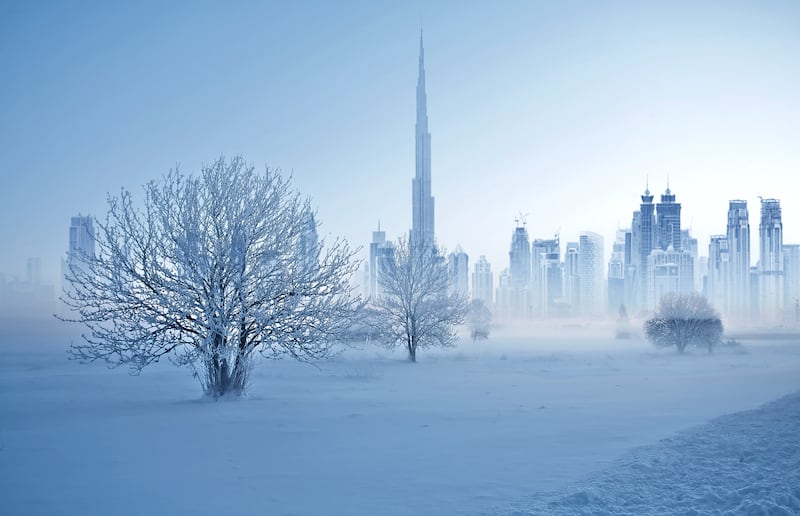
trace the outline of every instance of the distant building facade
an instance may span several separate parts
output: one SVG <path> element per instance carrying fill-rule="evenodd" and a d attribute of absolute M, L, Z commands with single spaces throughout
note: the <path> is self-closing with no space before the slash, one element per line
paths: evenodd
<path fill-rule="evenodd" d="M 534 239 L 531 248 L 532 273 L 531 280 L 532 291 L 531 298 L 533 317 L 546 318 L 554 315 L 555 302 L 562 298 L 562 271 L 560 258 L 560 245 L 559 236 L 552 239 Z"/>
<path fill-rule="evenodd" d="M 579 242 L 567 242 L 565 250 L 563 273 L 563 296 L 564 302 L 569 308 L 569 315 L 578 315 L 580 308 L 580 280 L 579 257 Z"/>
<path fill-rule="evenodd" d="M 784 264 L 784 300 L 788 321 L 792 322 L 795 324 L 800 324 L 800 245 L 794 244 L 783 244 Z"/>
<path fill-rule="evenodd" d="M 783 261 L 783 228 L 780 201 L 776 199 L 761 199 L 761 219 L 759 227 L 760 245 L 760 255 L 758 268 L 759 280 L 759 308 L 762 321 L 774 321 L 782 318 L 784 306 Z"/>
<path fill-rule="evenodd" d="M 714 308 L 724 314 L 728 314 L 728 304 L 730 301 L 730 297 L 728 293 L 730 273 L 730 260 L 728 243 L 728 239 L 726 235 L 712 235 L 710 239 L 708 255 L 708 265 L 706 289 L 705 293 L 708 300 Z"/>
<path fill-rule="evenodd" d="M 468 298 L 469 290 L 468 278 L 469 274 L 468 257 L 459 244 L 454 251 L 448 257 L 448 272 L 450 280 L 450 286 L 451 292 L 459 295 L 466 299 Z"/>
<path fill-rule="evenodd" d="M 751 262 L 750 251 L 750 232 L 749 215 L 746 200 L 730 200 L 729 205 L 727 227 L 728 266 L 725 290 L 726 301 L 719 309 L 738 320 L 748 320 L 751 315 L 751 301 L 750 278 L 749 280 Z"/>
<path fill-rule="evenodd" d="M 531 264 L 531 249 L 527 229 L 518 223 L 513 232 L 511 245 L 509 253 L 510 269 L 510 283 L 509 318 L 514 319 L 530 318 Z"/>
<path fill-rule="evenodd" d="M 381 292 L 380 283 L 380 275 L 382 270 L 386 267 L 386 263 L 394 259 L 395 249 L 394 244 L 386 239 L 386 235 L 385 231 L 380 230 L 380 224 L 377 231 L 372 232 L 372 241 L 370 244 L 369 269 L 369 294 L 372 298 L 379 296 Z"/>
<path fill-rule="evenodd" d="M 579 289 L 579 306 L 581 315 L 592 316 L 604 314 L 606 309 L 604 282 L 604 244 L 603 237 L 596 233 L 586 231 L 580 234 L 579 238 L 578 261 Z"/>
<path fill-rule="evenodd" d="M 491 270 L 491 266 L 484 255 L 481 255 L 475 264 L 472 276 L 472 298 L 480 300 L 491 310 L 494 310 L 493 294 L 494 292 L 493 279 L 493 275 Z"/>
<path fill-rule="evenodd" d="M 648 258 L 648 290 L 649 296 L 647 310 L 652 311 L 656 310 L 662 297 L 668 293 L 691 294 L 694 290 L 694 261 L 689 252 L 677 251 L 670 246 L 666 251 L 659 249 L 653 251 Z"/>

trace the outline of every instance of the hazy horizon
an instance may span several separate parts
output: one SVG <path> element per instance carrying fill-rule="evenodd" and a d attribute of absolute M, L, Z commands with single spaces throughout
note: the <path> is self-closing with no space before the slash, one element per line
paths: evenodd
<path fill-rule="evenodd" d="M 5 200 L 2 211 L 0 272 L 23 276 L 27 256 L 42 257 L 44 279 L 58 282 L 59 259 L 66 252 L 69 218 L 80 213 L 104 217 L 107 196 L 127 187 L 141 200 L 141 186 L 178 164 L 189 173 L 221 156 L 240 154 L 255 165 L 282 168 L 319 211 L 320 235 L 344 236 L 353 245 L 367 247 L 378 222 L 393 240 L 411 228 L 411 181 L 414 174 L 414 128 L 419 28 L 423 24 L 437 240 L 450 251 L 460 244 L 470 257 L 470 269 L 480 255 L 486 255 L 496 276 L 506 266 L 515 217 L 526 213 L 530 238 L 549 238 L 559 230 L 563 242 L 576 241 L 581 230 L 595 231 L 604 237 L 607 263 L 616 228 L 628 227 L 647 181 L 657 200 L 668 183 L 682 205 L 682 224 L 698 238 L 699 255 L 707 255 L 709 235 L 724 233 L 729 199 L 748 200 L 754 265 L 758 257 L 759 196 L 781 199 L 786 243 L 800 243 L 800 195 L 795 177 L 800 169 L 800 4 L 789 2 L 748 3 L 592 4 L 499 3 L 329 4 L 311 2 L 226 5 L 194 2 L 169 4 L 4 4 L 0 9 L 0 66 L 5 72 L 0 88 L 0 140 L 4 156 Z"/>

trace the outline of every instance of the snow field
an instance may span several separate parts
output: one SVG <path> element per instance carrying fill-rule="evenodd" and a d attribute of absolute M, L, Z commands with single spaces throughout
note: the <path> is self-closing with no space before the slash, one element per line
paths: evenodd
<path fill-rule="evenodd" d="M 600 500 L 595 506 L 617 508 L 623 503 L 601 487 L 625 484 L 618 462 L 633 448 L 654 443 L 724 414 L 750 409 L 800 389 L 800 346 L 795 342 L 745 342 L 746 353 L 724 351 L 683 356 L 655 350 L 642 340 L 614 341 L 605 330 L 560 329 L 550 336 L 498 333 L 488 341 L 464 342 L 452 350 L 420 350 L 417 365 L 406 362 L 402 354 L 371 348 L 347 350 L 337 359 L 314 366 L 288 361 L 259 363 L 248 399 L 215 403 L 199 399 L 200 387 L 187 370 L 160 363 L 137 377 L 96 364 L 83 366 L 64 359 L 68 336 L 42 331 L 0 337 L 0 492 L 11 515 L 68 514 L 210 514 L 472 514 L 535 510 L 561 494 L 586 493 Z M 709 486 L 714 495 L 737 500 Z M 591 502 L 577 508 L 591 513 Z M 674 467 L 663 475 L 679 475 Z M 652 464 L 649 455 L 637 461 Z M 644 500 L 654 492 L 637 493 Z M 759 503 L 757 491 L 748 500 Z"/>
<path fill-rule="evenodd" d="M 529 497 L 502 514 L 525 515 L 539 514 L 558 515 L 653 515 L 669 514 L 718 515 L 800 515 L 800 393 L 795 393 L 766 404 L 759 408 L 719 417 L 706 424 L 679 433 L 656 444 L 641 447 L 627 453 L 611 467 L 558 492 Z"/>

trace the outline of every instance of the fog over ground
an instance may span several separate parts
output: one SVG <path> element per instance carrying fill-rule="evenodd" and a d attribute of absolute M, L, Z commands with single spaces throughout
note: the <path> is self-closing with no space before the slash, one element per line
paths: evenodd
<path fill-rule="evenodd" d="M 248 398 L 233 402 L 201 401 L 199 384 L 184 370 L 162 363 L 135 377 L 100 364 L 82 365 L 66 360 L 65 348 L 77 332 L 55 322 L 37 321 L 33 326 L 7 325 L 0 342 L 0 476 L 5 506 L 14 514 L 393 514 L 505 514 L 577 492 L 589 492 L 608 503 L 613 502 L 610 478 L 631 478 L 617 471 L 617 462 L 635 447 L 652 444 L 727 413 L 748 410 L 800 389 L 800 349 L 796 340 L 742 341 L 742 347 L 683 355 L 654 349 L 639 337 L 615 341 L 611 324 L 593 324 L 542 331 L 534 327 L 497 330 L 488 341 L 462 340 L 455 349 L 420 351 L 417 364 L 408 363 L 403 353 L 369 346 L 345 350 L 338 358 L 312 366 L 288 360 L 259 362 Z M 789 439 L 797 434 L 776 427 L 777 434 Z M 741 443 L 728 451 L 735 455 L 748 446 Z"/>

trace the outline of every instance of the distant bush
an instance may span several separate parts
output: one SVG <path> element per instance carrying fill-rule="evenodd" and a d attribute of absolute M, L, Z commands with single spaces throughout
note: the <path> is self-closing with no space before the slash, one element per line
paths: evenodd
<path fill-rule="evenodd" d="M 677 351 L 683 353 L 688 346 L 706 347 L 710 353 L 714 346 L 720 343 L 723 332 L 723 326 L 719 315 L 703 296 L 696 294 L 687 295 L 670 293 L 662 297 L 657 310 L 653 317 L 646 321 L 644 325 L 644 331 L 648 340 L 658 347 L 675 347 Z"/>
<path fill-rule="evenodd" d="M 489 332 L 492 316 L 491 312 L 481 299 L 475 299 L 470 302 L 467 318 L 467 322 L 469 326 L 472 340 L 485 339 L 489 338 Z"/>

